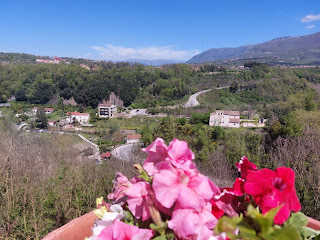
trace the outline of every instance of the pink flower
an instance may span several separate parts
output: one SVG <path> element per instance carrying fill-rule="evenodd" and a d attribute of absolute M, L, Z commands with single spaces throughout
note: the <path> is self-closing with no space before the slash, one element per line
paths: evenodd
<path fill-rule="evenodd" d="M 186 171 L 190 169 L 196 169 L 195 165 L 192 161 L 195 157 L 194 153 L 188 148 L 188 143 L 185 141 L 181 141 L 177 139 L 174 139 L 174 140 L 170 142 L 170 144 L 168 148 L 168 157 L 165 159 L 168 161 L 174 166 L 181 169 L 186 170 Z"/>
<path fill-rule="evenodd" d="M 209 183 L 208 179 L 204 176 L 192 170 L 188 171 L 184 171 L 180 169 L 175 168 L 169 163 L 162 163 L 161 166 L 160 171 L 154 175 L 152 187 L 153 187 L 156 199 L 166 208 L 171 208 L 177 200 L 183 208 L 187 208 L 200 209 L 205 206 L 207 201 L 208 201 L 212 198 L 214 193 Z"/>
<path fill-rule="evenodd" d="M 180 204 L 176 204 L 170 221 L 168 221 L 168 227 L 173 230 L 177 237 L 182 240 L 186 239 L 203 240 L 208 240 L 213 233 L 212 230 L 216 225 L 218 221 L 212 214 L 211 211 L 212 208 L 210 203 L 206 203 L 208 204 L 199 212 L 193 209 L 189 209 L 183 208 Z"/>
<path fill-rule="evenodd" d="M 163 139 L 159 138 L 157 138 L 151 145 L 146 148 L 144 148 L 141 150 L 149 154 L 143 165 L 143 167 L 145 170 L 150 176 L 154 174 L 155 170 L 156 172 L 157 170 L 155 167 L 156 164 L 166 160 L 167 154 L 167 150 L 168 148 L 165 143 Z"/>
<path fill-rule="evenodd" d="M 244 179 L 246 179 L 247 174 L 248 176 L 249 171 L 255 171 L 257 170 L 257 166 L 249 161 L 247 157 L 245 156 L 243 156 L 239 162 L 240 163 L 236 163 L 236 165 L 238 169 L 239 172 L 241 172 L 241 177 Z"/>
<path fill-rule="evenodd" d="M 126 192 L 127 197 L 128 195 L 128 201 L 127 199 L 128 206 L 133 215 L 138 219 L 142 218 L 143 221 L 147 220 L 150 216 L 150 212 L 148 207 L 148 203 L 149 199 L 148 193 L 151 189 L 151 187 L 149 183 L 145 182 L 140 182 L 133 184 Z"/>
<path fill-rule="evenodd" d="M 289 168 L 284 167 L 280 167 L 274 171 L 267 169 L 263 169 L 256 171 L 251 171 L 248 173 L 244 187 L 246 193 L 253 196 L 255 202 L 261 209 L 263 214 L 267 212 L 271 209 L 283 205 L 276 216 L 274 220 L 275 224 L 280 224 L 284 223 L 289 216 L 291 211 L 298 211 L 302 208 L 297 197 L 295 189 L 294 182 L 295 175 L 293 170 Z"/>
<path fill-rule="evenodd" d="M 130 188 L 132 185 L 132 184 L 122 173 L 117 172 L 116 175 L 115 179 L 113 181 L 114 184 L 112 192 L 108 195 L 108 199 L 110 199 L 114 200 L 114 203 L 120 203 L 124 201 L 125 193 L 129 187 Z"/>
<path fill-rule="evenodd" d="M 100 235 L 98 236 L 98 240 L 150 240 L 153 235 L 153 234 L 152 230 L 148 229 L 139 229 L 138 227 L 131 225 L 129 225 L 120 221 L 116 221 L 115 223 L 109 226 L 108 226 L 102 230 Z"/>

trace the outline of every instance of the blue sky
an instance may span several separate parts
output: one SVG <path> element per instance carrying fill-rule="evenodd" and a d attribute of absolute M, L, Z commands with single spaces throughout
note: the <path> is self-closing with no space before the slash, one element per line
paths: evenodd
<path fill-rule="evenodd" d="M 172 59 L 184 61 L 196 54 L 211 48 L 230 47 L 259 43 L 283 36 L 295 36 L 311 34 L 320 31 L 320 0 L 306 0 L 302 1 L 290 0 L 226 0 L 222 1 L 208 0 L 191 1 L 187 0 L 86 0 L 58 0 L 52 1 L 48 0 L 34 1 L 30 0 L 0 0 L 0 52 L 24 52 L 38 55 L 80 57 L 95 59 L 119 61 L 131 58 L 150 59 Z"/>

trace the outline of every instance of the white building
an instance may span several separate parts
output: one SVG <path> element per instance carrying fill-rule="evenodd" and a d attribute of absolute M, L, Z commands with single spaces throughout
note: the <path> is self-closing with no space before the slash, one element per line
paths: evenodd
<path fill-rule="evenodd" d="M 137 134 L 133 135 L 127 135 L 126 142 L 127 143 L 139 143 L 142 136 L 143 135 Z"/>
<path fill-rule="evenodd" d="M 89 122 L 90 114 L 86 113 L 72 112 L 68 112 L 67 115 L 67 120 L 69 123 L 73 123 L 74 121 L 79 123 L 82 124 L 88 124 Z"/>
<path fill-rule="evenodd" d="M 218 126 L 225 127 L 240 128 L 240 112 L 238 111 L 230 111 L 222 110 L 218 110 L 213 113 L 210 114 L 209 126 Z"/>
<path fill-rule="evenodd" d="M 115 116 L 117 112 L 117 107 L 115 105 L 109 104 L 99 104 L 98 107 L 99 118 L 103 118 L 110 117 L 110 118 L 115 117 Z"/>

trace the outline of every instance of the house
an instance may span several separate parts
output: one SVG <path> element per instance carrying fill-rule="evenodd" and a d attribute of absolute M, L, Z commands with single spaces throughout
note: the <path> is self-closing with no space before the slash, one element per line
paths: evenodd
<path fill-rule="evenodd" d="M 127 135 L 126 139 L 126 143 L 138 143 L 140 142 L 140 138 L 143 136 L 139 134 L 135 134 L 133 135 Z"/>
<path fill-rule="evenodd" d="M 100 155 L 101 159 L 109 159 L 111 157 L 111 153 L 109 151 Z"/>
<path fill-rule="evenodd" d="M 79 122 L 77 123 L 84 124 L 88 124 L 89 122 L 90 114 L 86 113 L 73 112 L 69 112 L 65 115 L 67 115 L 67 121 L 70 123 Z"/>
<path fill-rule="evenodd" d="M 35 107 L 33 108 L 32 109 L 32 113 L 35 115 L 37 113 L 38 109 L 39 108 Z"/>
<path fill-rule="evenodd" d="M 115 116 L 117 112 L 117 107 L 115 105 L 111 104 L 99 104 L 98 107 L 99 118 L 103 118 L 110 117 L 110 118 L 115 117 Z"/>
<path fill-rule="evenodd" d="M 54 109 L 55 108 L 45 108 L 43 109 L 46 115 L 47 114 L 53 113 Z M 32 113 L 35 115 L 37 112 L 39 108 L 38 107 L 34 107 L 33 109 L 32 107 Z"/>
<path fill-rule="evenodd" d="M 222 110 L 218 110 L 213 113 L 210 114 L 209 126 L 218 126 L 225 127 L 240 128 L 240 112 L 238 111 L 230 111 Z"/>
<path fill-rule="evenodd" d="M 54 109 L 55 108 L 44 108 L 45 115 L 46 114 L 48 114 L 53 113 Z"/>
<path fill-rule="evenodd" d="M 48 121 L 49 128 L 50 127 L 54 127 L 56 123 L 56 121 Z"/>

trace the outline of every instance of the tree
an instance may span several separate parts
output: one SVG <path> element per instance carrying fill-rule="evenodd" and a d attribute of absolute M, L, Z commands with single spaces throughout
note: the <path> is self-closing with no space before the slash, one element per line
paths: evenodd
<path fill-rule="evenodd" d="M 37 111 L 36 116 L 37 127 L 42 128 L 40 129 L 45 129 L 48 127 L 48 122 L 47 115 L 45 113 L 43 108 L 39 108 Z"/>
<path fill-rule="evenodd" d="M 231 84 L 229 88 L 230 92 L 233 93 L 237 92 L 238 90 L 238 84 L 234 82 L 234 83 Z"/>

